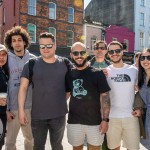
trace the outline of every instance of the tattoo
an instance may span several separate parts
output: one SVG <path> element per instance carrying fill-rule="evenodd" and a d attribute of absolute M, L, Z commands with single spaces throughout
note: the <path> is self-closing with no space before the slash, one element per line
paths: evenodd
<path fill-rule="evenodd" d="M 108 118 L 109 118 L 110 106 L 110 99 L 109 92 L 105 92 L 107 93 L 102 93 L 101 96 L 101 109 L 102 117 L 103 119 Z"/>

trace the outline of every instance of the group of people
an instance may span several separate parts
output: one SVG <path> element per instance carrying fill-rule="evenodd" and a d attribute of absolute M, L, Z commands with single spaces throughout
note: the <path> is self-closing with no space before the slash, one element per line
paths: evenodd
<path fill-rule="evenodd" d="M 149 125 L 150 119 L 150 52 L 148 48 L 139 54 L 138 66 L 124 64 L 122 59 L 123 53 L 123 49 L 122 44 L 117 41 L 113 41 L 107 45 L 105 41 L 97 41 L 94 45 L 94 57 L 88 61 L 88 54 L 86 50 L 86 46 L 80 42 L 76 42 L 71 46 L 70 59 L 55 55 L 56 47 L 56 42 L 53 34 L 46 32 L 40 34 L 39 39 L 39 48 L 41 56 L 37 57 L 27 51 L 30 41 L 30 37 L 26 30 L 19 26 L 16 26 L 6 32 L 4 41 L 5 45 L 0 44 L 0 116 L 3 126 L 2 134 L 0 134 L 0 150 L 5 143 L 6 150 L 16 150 L 16 140 L 20 127 L 24 137 L 24 146 L 25 150 L 45 150 L 45 145 L 48 132 L 49 130 L 52 150 L 63 150 L 62 141 L 66 123 L 66 115 L 68 111 L 67 132 L 68 142 L 73 146 L 73 150 L 83 150 L 83 146 L 86 140 L 88 150 L 99 150 L 103 143 L 102 149 L 110 149 L 119 150 L 123 139 L 123 146 L 130 150 L 138 150 L 140 142 L 140 131 L 138 118 L 141 114 L 142 108 L 133 108 L 135 93 L 135 89 L 138 86 L 140 94 L 144 102 L 144 109 L 146 113 L 145 122 L 146 139 L 142 139 L 141 142 L 147 149 L 150 149 L 150 129 Z M 67 99 L 69 99 L 69 113 L 67 107 Z M 106 54 L 110 58 L 110 62 L 106 58 Z M 3 141 L 6 134 L 6 142 Z M 8 96 L 3 98 L 4 93 Z"/>

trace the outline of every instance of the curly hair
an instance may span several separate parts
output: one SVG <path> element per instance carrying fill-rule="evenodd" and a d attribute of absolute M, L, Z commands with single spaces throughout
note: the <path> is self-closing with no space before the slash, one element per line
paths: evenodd
<path fill-rule="evenodd" d="M 11 47 L 12 40 L 12 36 L 19 35 L 20 35 L 25 43 L 24 49 L 28 48 L 30 43 L 30 37 L 27 31 L 20 26 L 16 26 L 6 32 L 5 35 L 4 40 L 5 46 L 9 49 L 13 49 L 12 45 Z"/>

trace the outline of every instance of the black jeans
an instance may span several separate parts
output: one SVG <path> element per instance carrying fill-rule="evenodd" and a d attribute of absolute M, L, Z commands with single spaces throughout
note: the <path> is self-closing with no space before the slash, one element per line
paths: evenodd
<path fill-rule="evenodd" d="M 6 115 L 4 112 L 4 114 L 0 114 L 0 118 L 3 125 L 2 129 L 1 127 L 0 138 L 0 150 L 1 150 L 3 145 L 4 145 L 4 140 L 6 132 L 6 118 L 7 120 Z"/>
<path fill-rule="evenodd" d="M 32 131 L 34 140 L 34 145 L 33 149 L 36 150 L 45 150 L 45 146 L 48 130 L 50 134 L 50 141 L 52 149 L 53 150 L 63 150 L 62 141 L 64 133 L 66 118 L 65 120 L 65 116 L 61 117 L 52 119 L 44 120 L 31 120 Z"/>

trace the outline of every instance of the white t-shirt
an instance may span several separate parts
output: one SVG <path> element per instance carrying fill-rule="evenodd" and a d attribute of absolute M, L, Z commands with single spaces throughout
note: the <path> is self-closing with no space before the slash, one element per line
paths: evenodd
<path fill-rule="evenodd" d="M 125 65 L 121 68 L 116 68 L 111 65 L 107 67 L 108 71 L 108 75 L 107 80 L 110 87 L 111 88 L 110 93 L 110 97 L 111 105 L 109 118 L 120 118 L 133 117 L 133 115 L 131 114 L 133 110 L 133 105 L 135 93 L 135 85 L 137 85 L 138 73 L 137 68 L 132 65 L 123 64 Z"/>

